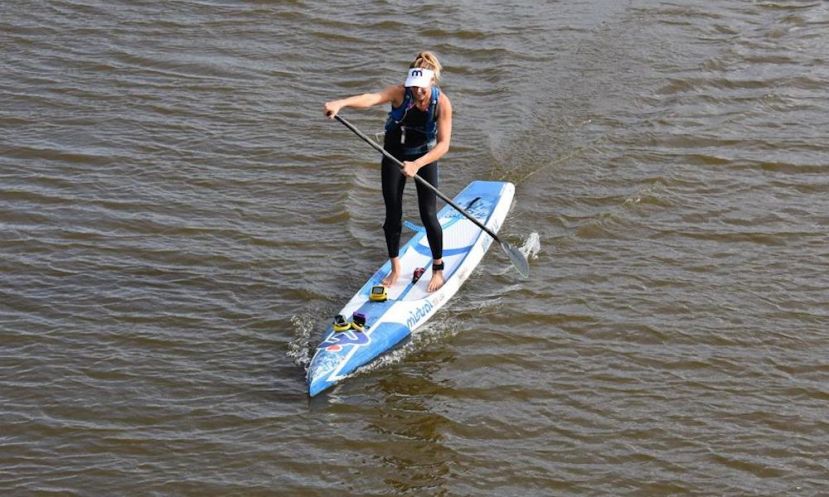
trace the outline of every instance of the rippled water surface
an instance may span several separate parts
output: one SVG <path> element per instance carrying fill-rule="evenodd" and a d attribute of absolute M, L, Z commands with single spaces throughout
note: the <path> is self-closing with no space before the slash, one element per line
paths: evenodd
<path fill-rule="evenodd" d="M 7 0 L 0 5 L 0 494 L 7 496 L 217 495 L 660 496 L 829 495 L 829 92 L 829 2 L 721 0 L 371 2 Z M 452 196 L 475 178 L 514 181 L 518 199 L 500 235 L 512 244 L 534 249 L 529 280 L 520 279 L 501 252 L 493 249 L 456 297 L 411 340 L 333 390 L 309 401 L 303 370 L 326 322 L 384 260 L 378 155 L 322 112 L 323 101 L 398 83 L 418 49 L 435 49 L 445 66 L 442 86 L 456 108 L 452 151 L 441 163 L 441 190 Z M 357 126 L 370 133 L 381 130 L 385 109 L 342 112 Z M 417 218 L 415 194 L 408 192 L 405 216 Z"/>

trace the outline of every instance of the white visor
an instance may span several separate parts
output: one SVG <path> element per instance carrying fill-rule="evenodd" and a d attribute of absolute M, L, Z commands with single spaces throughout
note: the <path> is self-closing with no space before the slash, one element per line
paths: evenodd
<path fill-rule="evenodd" d="M 409 69 L 407 78 L 404 85 L 406 87 L 426 87 L 431 86 L 434 75 L 434 71 L 422 68 L 412 68 Z"/>

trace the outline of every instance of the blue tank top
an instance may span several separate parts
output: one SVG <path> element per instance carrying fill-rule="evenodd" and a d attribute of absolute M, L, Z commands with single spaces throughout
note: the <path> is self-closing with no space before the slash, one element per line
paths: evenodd
<path fill-rule="evenodd" d="M 392 108 L 389 112 L 385 127 L 386 136 L 385 143 L 386 148 L 393 148 L 399 150 L 407 155 L 423 154 L 433 147 L 436 141 L 437 133 L 436 111 L 440 93 L 439 89 L 433 86 L 430 102 L 426 111 L 422 111 L 416 107 L 413 94 L 411 88 L 406 88 L 403 101 L 400 106 Z"/>

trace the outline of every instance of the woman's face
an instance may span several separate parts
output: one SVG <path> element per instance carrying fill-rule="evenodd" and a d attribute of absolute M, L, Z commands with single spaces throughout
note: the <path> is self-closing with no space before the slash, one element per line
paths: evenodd
<path fill-rule="evenodd" d="M 431 85 L 424 87 L 412 86 L 412 90 L 415 96 L 419 99 L 424 99 L 428 95 L 430 95 L 431 91 Z"/>

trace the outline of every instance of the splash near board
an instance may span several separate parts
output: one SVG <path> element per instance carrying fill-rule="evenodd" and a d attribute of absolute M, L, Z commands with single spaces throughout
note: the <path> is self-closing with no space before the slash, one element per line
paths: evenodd
<path fill-rule="evenodd" d="M 310 395 L 314 396 L 332 386 L 359 368 L 393 347 L 424 323 L 454 295 L 480 262 L 494 239 L 448 204 L 437 215 L 443 229 L 444 286 L 432 293 L 426 292 L 431 275 L 431 253 L 424 229 L 407 223 L 416 233 L 400 250 L 401 275 L 391 288 L 381 289 L 381 280 L 390 272 L 391 264 L 387 261 L 365 284 L 343 308 L 324 334 L 324 338 L 315 351 L 308 368 L 307 381 Z M 454 202 L 496 234 L 511 208 L 515 186 L 510 182 L 474 181 L 454 198 Z"/>

